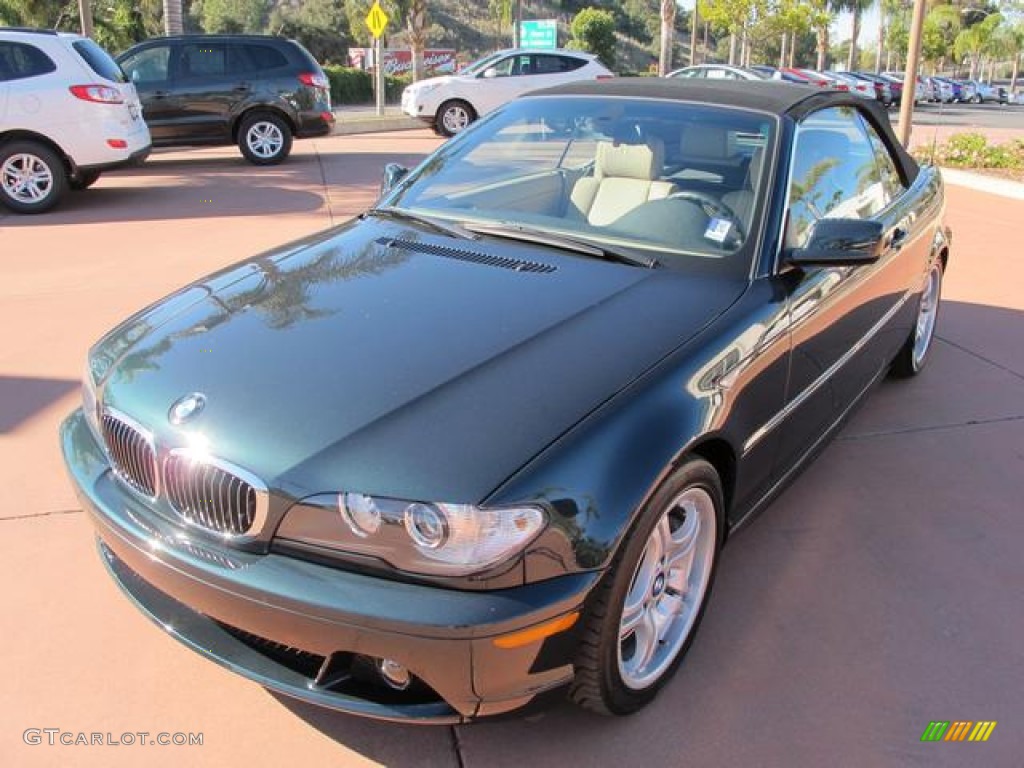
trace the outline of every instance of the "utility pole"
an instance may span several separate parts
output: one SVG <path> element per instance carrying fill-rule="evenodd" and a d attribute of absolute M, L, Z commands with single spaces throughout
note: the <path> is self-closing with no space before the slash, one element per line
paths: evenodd
<path fill-rule="evenodd" d="M 911 134 L 914 103 L 914 95 L 916 91 L 918 70 L 922 42 L 921 37 L 925 12 L 926 0 L 914 0 L 913 13 L 909 35 L 907 61 L 904 76 L 904 93 L 906 97 L 906 88 L 910 88 L 910 97 L 902 99 L 900 108 L 899 131 L 899 137 L 902 144 L 908 147 Z"/>
<path fill-rule="evenodd" d="M 91 0 L 78 0 L 80 14 L 81 28 L 81 35 L 91 38 L 93 35 L 93 22 L 91 6 Z"/>
<path fill-rule="evenodd" d="M 513 47 L 518 49 L 521 45 L 521 34 L 522 12 L 522 0 L 515 0 L 515 8 L 513 24 Z"/>

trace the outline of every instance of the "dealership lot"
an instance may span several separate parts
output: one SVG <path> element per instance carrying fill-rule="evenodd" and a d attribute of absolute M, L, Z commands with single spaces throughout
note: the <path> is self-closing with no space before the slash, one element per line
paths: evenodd
<path fill-rule="evenodd" d="M 1024 614 L 1021 610 L 1024 469 L 1024 266 L 1019 257 L 1019 201 L 953 186 L 947 187 L 948 221 L 955 233 L 934 360 L 913 383 L 885 383 L 811 468 L 756 522 L 726 548 L 711 610 L 685 666 L 654 705 L 633 718 L 607 722 L 561 704 L 535 715 L 459 728 L 415 728 L 362 721 L 282 700 L 192 654 L 149 624 L 115 589 L 96 556 L 88 522 L 78 508 L 59 459 L 55 427 L 78 399 L 78 381 L 86 347 L 119 319 L 184 283 L 248 255 L 346 220 L 374 200 L 385 161 L 413 163 L 439 142 L 425 130 L 316 139 L 301 143 L 285 165 L 254 170 L 231 148 L 156 153 L 142 169 L 108 176 L 43 219 L 0 214 L 0 328 L 0 527 L 5 684 L 0 692 L 0 763 L 7 765 L 205 765 L 295 763 L 482 766 L 519 765 L 1019 765 L 1024 749 Z M 102 735 L 203 733 L 203 746 L 75 746 L 26 744 L 22 734 L 30 728 Z M 999 723 L 986 744 L 921 744 L 920 735 L 932 720 L 993 720 Z"/>

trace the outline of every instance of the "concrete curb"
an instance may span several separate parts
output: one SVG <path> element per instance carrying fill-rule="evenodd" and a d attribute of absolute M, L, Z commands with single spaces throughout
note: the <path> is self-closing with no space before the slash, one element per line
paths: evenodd
<path fill-rule="evenodd" d="M 367 133 L 409 130 L 427 128 L 426 124 L 417 119 L 403 116 L 383 116 L 378 117 L 341 120 L 337 121 L 331 135 L 347 135 Z"/>
<path fill-rule="evenodd" d="M 955 169 L 943 168 L 940 169 L 944 180 L 947 184 L 964 187 L 979 191 L 1013 199 L 1024 200 L 1024 183 L 1006 179 Z"/>

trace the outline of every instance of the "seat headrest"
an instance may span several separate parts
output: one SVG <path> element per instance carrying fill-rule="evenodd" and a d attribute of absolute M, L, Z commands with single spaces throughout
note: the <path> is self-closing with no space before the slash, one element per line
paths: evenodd
<path fill-rule="evenodd" d="M 749 166 L 748 173 L 749 186 L 754 187 L 759 181 L 764 163 L 765 151 L 763 147 L 756 147 L 752 155 Z"/>
<path fill-rule="evenodd" d="M 727 157 L 728 140 L 727 133 L 724 127 L 712 124 L 702 123 L 691 123 L 684 128 L 681 138 L 681 151 L 684 156 L 711 159 L 718 159 Z"/>
<path fill-rule="evenodd" d="M 647 144 L 615 144 L 606 141 L 598 142 L 595 163 L 595 178 L 613 177 L 637 179 L 650 181 L 657 179 L 661 172 L 664 162 L 664 144 L 659 140 L 651 138 Z"/>

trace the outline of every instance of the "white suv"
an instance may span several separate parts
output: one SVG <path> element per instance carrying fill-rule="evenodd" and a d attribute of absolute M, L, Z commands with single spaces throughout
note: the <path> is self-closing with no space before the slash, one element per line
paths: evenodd
<path fill-rule="evenodd" d="M 45 30 L 25 30 L 0 27 L 0 202 L 17 213 L 39 213 L 54 207 L 68 189 L 84 189 L 92 185 L 103 171 L 143 161 L 150 151 L 151 141 L 134 86 L 126 80 L 116 62 L 90 38 Z"/>
<path fill-rule="evenodd" d="M 427 122 L 442 136 L 453 136 L 479 117 L 526 92 L 574 81 L 613 78 L 613 74 L 599 62 L 594 54 L 556 49 L 514 49 L 499 51 L 463 68 L 458 74 L 421 80 L 405 88 L 402 95 L 402 109 L 407 114 Z"/>

